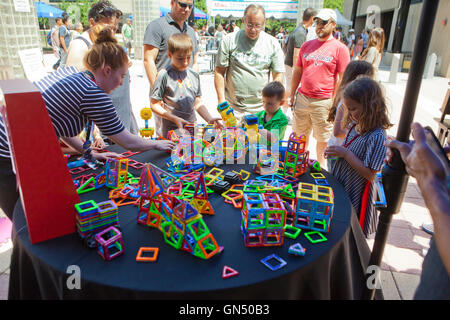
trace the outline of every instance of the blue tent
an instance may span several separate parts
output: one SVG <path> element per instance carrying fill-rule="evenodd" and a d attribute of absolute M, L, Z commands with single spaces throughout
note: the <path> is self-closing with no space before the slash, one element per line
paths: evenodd
<path fill-rule="evenodd" d="M 61 17 L 64 12 L 64 11 L 60 9 L 47 4 L 43 2 L 35 2 L 35 5 L 37 10 L 37 14 L 38 18 L 56 18 Z"/>
<path fill-rule="evenodd" d="M 198 8 L 194 8 L 194 18 L 197 19 L 207 19 L 208 17 L 208 15 L 199 9 Z M 160 16 L 164 16 L 169 13 L 170 13 L 171 9 L 170 8 L 160 7 Z"/>

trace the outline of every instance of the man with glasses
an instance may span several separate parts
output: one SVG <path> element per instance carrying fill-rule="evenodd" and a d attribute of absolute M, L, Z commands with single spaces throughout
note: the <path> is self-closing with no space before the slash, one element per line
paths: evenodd
<path fill-rule="evenodd" d="M 171 12 L 165 16 L 154 20 L 149 23 L 146 29 L 143 42 L 144 46 L 144 65 L 150 85 L 150 95 L 155 82 L 158 72 L 170 64 L 170 59 L 168 56 L 168 48 L 167 41 L 172 34 L 185 33 L 189 35 L 193 42 L 193 47 L 191 65 L 194 71 L 198 71 L 197 66 L 197 55 L 198 49 L 196 35 L 194 29 L 186 23 L 193 9 L 193 0 L 171 0 Z M 156 135 L 158 136 L 162 135 L 161 128 L 161 118 L 154 114 Z"/>
<path fill-rule="evenodd" d="M 294 70 L 292 76 L 290 99 L 290 103 L 293 108 L 294 119 L 293 124 L 293 131 L 298 135 L 304 134 L 308 143 L 311 130 L 317 142 L 317 159 L 322 167 L 325 167 L 324 151 L 331 134 L 333 126 L 327 119 L 335 89 L 342 76 L 345 69 L 350 61 L 349 53 L 346 46 L 333 37 L 333 31 L 336 25 L 337 17 L 335 12 L 330 9 L 322 9 L 314 18 L 316 29 L 317 39 L 305 42 L 300 49 L 298 60 L 294 62 Z"/>
<path fill-rule="evenodd" d="M 262 90 L 268 82 L 271 73 L 273 80 L 283 83 L 284 71 L 284 55 L 280 45 L 276 38 L 264 32 L 265 18 L 265 9 L 259 5 L 251 4 L 245 9 L 243 21 L 245 27 L 239 31 L 229 34 L 223 38 L 217 55 L 214 81 L 219 104 L 226 101 L 232 106 L 238 119 L 247 114 L 255 114 L 263 109 Z"/>

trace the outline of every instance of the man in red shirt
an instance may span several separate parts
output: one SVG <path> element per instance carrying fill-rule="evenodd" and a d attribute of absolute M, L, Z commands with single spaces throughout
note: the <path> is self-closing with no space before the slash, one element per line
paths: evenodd
<path fill-rule="evenodd" d="M 337 17 L 335 12 L 330 9 L 322 9 L 314 18 L 318 38 L 304 43 L 300 49 L 299 56 L 296 62 L 292 77 L 290 99 L 294 114 L 293 131 L 298 135 L 305 134 L 308 146 L 309 136 L 312 130 L 317 143 L 317 159 L 323 168 L 325 165 L 324 152 L 333 127 L 332 123 L 327 122 L 328 112 L 331 107 L 333 95 L 338 83 L 342 76 L 346 67 L 350 61 L 348 48 L 338 40 L 333 37 L 333 31 L 336 26 Z"/>

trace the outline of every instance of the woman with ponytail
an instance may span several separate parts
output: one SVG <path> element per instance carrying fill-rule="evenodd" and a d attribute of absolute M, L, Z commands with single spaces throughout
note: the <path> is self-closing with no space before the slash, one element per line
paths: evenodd
<path fill-rule="evenodd" d="M 119 45 L 113 35 L 113 29 L 105 28 L 99 33 L 95 43 L 84 58 L 85 71 L 80 72 L 74 67 L 65 67 L 34 83 L 41 93 L 57 136 L 66 144 L 80 153 L 84 153 L 83 142 L 78 136 L 88 123 L 93 123 L 111 140 L 125 149 L 135 151 L 143 151 L 154 149 L 166 151 L 172 149 L 174 145 L 171 141 L 163 140 L 159 141 L 147 140 L 132 134 L 126 129 L 119 118 L 108 94 L 120 85 L 128 70 L 129 60 L 123 48 Z M 15 183 L 15 177 L 11 165 L 11 155 L 2 117 L 0 117 L 0 182 L 0 207 L 11 220 L 14 206 L 19 196 Z M 94 159 L 103 160 L 119 156 L 113 152 L 100 153 L 94 147 L 91 153 Z M 13 189 L 15 194 L 11 195 Z"/>

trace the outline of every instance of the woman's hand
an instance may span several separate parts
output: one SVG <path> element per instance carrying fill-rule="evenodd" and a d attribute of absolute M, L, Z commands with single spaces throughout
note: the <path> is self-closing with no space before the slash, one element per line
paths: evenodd
<path fill-rule="evenodd" d="M 154 145 L 154 149 L 164 151 L 171 151 L 175 146 L 174 142 L 173 142 L 169 140 L 157 140 Z"/>
<path fill-rule="evenodd" d="M 327 158 L 333 158 L 337 157 L 341 158 L 345 158 L 349 151 L 348 150 L 348 149 L 342 146 L 329 146 L 325 149 L 324 153 L 324 157 Z"/>
<path fill-rule="evenodd" d="M 92 147 L 96 148 L 103 149 L 107 146 L 106 145 L 104 141 L 101 136 L 97 136 L 99 137 L 94 138 L 94 143 L 93 141 Z"/>
<path fill-rule="evenodd" d="M 121 156 L 121 155 L 114 152 L 97 152 L 96 150 L 92 150 L 92 156 L 97 160 L 105 162 L 108 159 L 120 158 Z"/>

